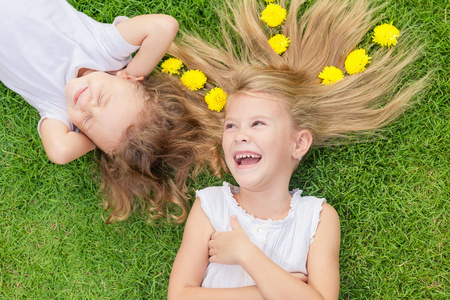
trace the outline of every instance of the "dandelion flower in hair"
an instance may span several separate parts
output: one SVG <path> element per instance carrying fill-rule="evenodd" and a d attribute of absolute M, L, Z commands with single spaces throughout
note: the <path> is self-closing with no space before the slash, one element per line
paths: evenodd
<path fill-rule="evenodd" d="M 176 75 L 180 74 L 179 70 L 184 66 L 181 60 L 180 60 L 176 58 L 168 58 L 161 64 L 162 70 L 162 72 L 167 73 L 171 75 L 178 74 Z"/>
<path fill-rule="evenodd" d="M 211 110 L 219 112 L 222 110 L 226 103 L 227 95 L 220 87 L 216 87 L 211 90 L 206 94 L 205 99 L 206 103 L 208 104 L 208 108 Z"/>
<path fill-rule="evenodd" d="M 371 57 L 369 57 L 366 53 L 365 49 L 356 49 L 351 52 L 347 57 L 345 61 L 345 68 L 348 74 L 352 75 L 360 72 L 364 71 L 367 64 L 370 63 Z"/>
<path fill-rule="evenodd" d="M 286 9 L 282 8 L 280 5 L 271 3 L 272 4 L 268 4 L 266 8 L 261 12 L 261 20 L 265 22 L 268 26 L 272 27 L 276 27 L 280 25 L 286 20 L 286 16 L 287 14 Z"/>
<path fill-rule="evenodd" d="M 389 47 L 393 45 L 396 45 L 397 41 L 397 37 L 399 36 L 400 32 L 396 27 L 392 25 L 392 21 L 390 24 L 383 24 L 375 27 L 374 30 L 373 41 L 378 44 L 382 46 L 386 46 Z"/>
<path fill-rule="evenodd" d="M 326 85 L 330 85 L 342 79 L 344 76 L 343 72 L 340 69 L 333 66 L 326 66 L 323 70 L 323 71 L 319 73 L 318 78 L 323 79 L 322 84 Z"/>
<path fill-rule="evenodd" d="M 180 79 L 183 85 L 187 87 L 189 89 L 193 91 L 198 90 L 204 87 L 205 83 L 206 85 L 207 78 L 204 73 L 198 70 L 189 70 L 185 72 L 184 72 Z"/>
<path fill-rule="evenodd" d="M 276 34 L 276 35 L 270 38 L 268 42 L 275 52 L 280 55 L 286 51 L 290 43 L 290 39 L 284 35 L 282 34 Z"/>

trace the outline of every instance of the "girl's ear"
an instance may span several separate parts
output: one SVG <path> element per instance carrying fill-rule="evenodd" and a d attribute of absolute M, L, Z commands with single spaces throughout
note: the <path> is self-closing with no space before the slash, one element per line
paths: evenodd
<path fill-rule="evenodd" d="M 311 132 L 307 129 L 303 129 L 298 131 L 295 133 L 295 144 L 292 153 L 292 157 L 299 160 L 304 156 L 306 155 L 312 144 L 312 140 L 313 140 Z"/>
<path fill-rule="evenodd" d="M 125 71 L 124 70 L 120 70 L 122 71 L 117 72 L 116 76 L 126 79 L 131 80 L 140 81 L 144 80 L 144 76 L 135 76 L 131 75 Z"/>

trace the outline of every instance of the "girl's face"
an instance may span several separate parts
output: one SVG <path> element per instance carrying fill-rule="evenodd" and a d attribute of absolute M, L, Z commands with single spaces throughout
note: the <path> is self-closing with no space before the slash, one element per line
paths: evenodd
<path fill-rule="evenodd" d="M 254 96 L 244 94 L 238 94 L 227 107 L 222 144 L 227 165 L 240 187 L 257 191 L 273 184 L 288 184 L 292 173 L 297 164 L 295 150 L 296 133 L 290 117 L 283 104 L 279 101 L 269 99 L 267 93 Z"/>
<path fill-rule="evenodd" d="M 73 123 L 88 137 L 92 140 L 95 145 L 107 153 L 111 153 L 116 146 L 121 142 L 126 131 L 129 127 L 135 123 L 139 113 L 143 108 L 144 101 L 142 96 L 138 93 L 135 81 L 118 76 L 112 75 L 102 72 L 94 72 L 85 76 L 73 79 L 67 84 L 65 89 L 68 103 L 68 114 Z"/>

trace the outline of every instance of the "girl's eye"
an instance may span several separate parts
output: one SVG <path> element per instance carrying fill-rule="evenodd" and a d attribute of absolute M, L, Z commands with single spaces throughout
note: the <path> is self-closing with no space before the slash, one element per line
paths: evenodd
<path fill-rule="evenodd" d="M 235 125 L 231 123 L 227 123 L 229 124 L 225 124 L 225 129 L 230 129 L 235 127 Z"/>
<path fill-rule="evenodd" d="M 260 121 L 256 121 L 252 123 L 252 126 L 264 125 L 264 123 Z"/>

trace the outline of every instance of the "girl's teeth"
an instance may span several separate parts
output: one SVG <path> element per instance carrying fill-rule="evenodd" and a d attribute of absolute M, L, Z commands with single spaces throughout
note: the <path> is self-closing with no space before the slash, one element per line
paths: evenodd
<path fill-rule="evenodd" d="M 258 158 L 261 156 L 257 155 L 253 155 L 253 154 L 251 155 L 238 155 L 235 157 L 239 159 L 248 158 Z"/>

